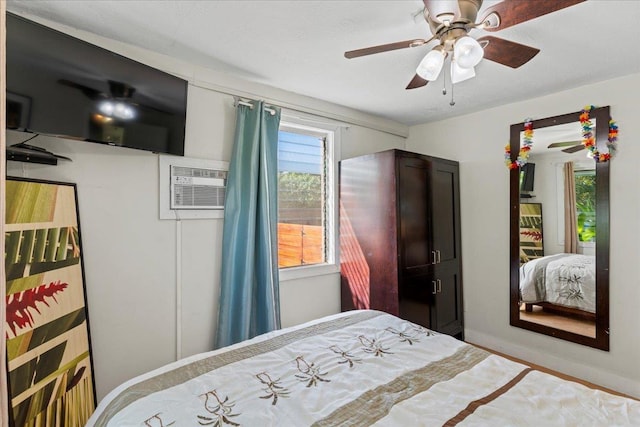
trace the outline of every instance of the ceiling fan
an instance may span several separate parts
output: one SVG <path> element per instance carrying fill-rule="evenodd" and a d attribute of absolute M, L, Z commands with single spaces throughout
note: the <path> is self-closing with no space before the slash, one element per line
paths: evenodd
<path fill-rule="evenodd" d="M 565 141 L 563 142 L 558 142 L 552 143 L 547 146 L 548 149 L 551 149 L 563 147 L 568 147 L 559 151 L 567 153 L 572 153 L 577 152 L 585 148 L 581 141 Z"/>
<path fill-rule="evenodd" d="M 137 113 L 137 108 L 143 108 L 156 111 L 163 113 L 167 112 L 149 105 L 140 104 L 133 101 L 132 97 L 136 89 L 129 84 L 112 80 L 108 80 L 109 92 L 107 93 L 82 84 L 65 79 L 59 79 L 58 83 L 78 90 L 88 98 L 97 102 L 97 109 L 106 117 L 124 120 L 134 119 Z"/>
<path fill-rule="evenodd" d="M 471 30 L 477 28 L 492 32 L 498 31 L 577 4 L 586 0 L 504 0 L 489 7 L 483 11 L 481 18 L 477 19 L 483 0 L 423 0 L 424 6 L 423 14 L 433 36 L 427 39 L 414 39 L 359 49 L 345 52 L 345 57 L 349 59 L 388 51 L 425 45 L 433 41 L 438 41 L 437 45 L 424 57 L 416 69 L 416 74 L 405 89 L 412 89 L 424 86 L 438 77 L 443 66 L 446 57 L 450 57 L 452 83 L 457 83 L 475 76 L 474 68 L 483 58 L 514 68 L 518 68 L 533 58 L 540 50 L 535 48 L 492 36 L 485 36 L 475 39 L 468 35 Z"/>

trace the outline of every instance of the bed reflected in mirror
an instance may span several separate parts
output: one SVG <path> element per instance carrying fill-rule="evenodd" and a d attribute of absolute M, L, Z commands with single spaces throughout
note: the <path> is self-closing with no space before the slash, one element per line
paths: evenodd
<path fill-rule="evenodd" d="M 608 163 L 596 163 L 582 144 L 582 130 L 577 113 L 533 121 L 534 143 L 526 165 L 511 172 L 511 324 L 517 326 L 602 349 L 608 348 Z M 599 122 L 605 123 L 604 142 L 608 131 L 608 108 L 592 110 L 591 119 L 597 137 L 602 138 Z M 524 124 L 517 124 L 511 128 L 512 143 L 516 153 L 523 142 Z"/>

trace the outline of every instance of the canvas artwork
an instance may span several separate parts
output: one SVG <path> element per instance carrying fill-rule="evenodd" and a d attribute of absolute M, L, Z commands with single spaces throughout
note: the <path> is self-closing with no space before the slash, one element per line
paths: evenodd
<path fill-rule="evenodd" d="M 534 259 L 539 258 L 544 256 L 543 241 L 542 214 L 542 207 L 541 203 L 520 203 L 520 263 L 523 264 Z"/>
<path fill-rule="evenodd" d="M 83 426 L 95 408 L 95 396 L 81 247 L 75 184 L 7 178 L 6 188 L 5 268 L 7 283 L 5 328 L 6 332 L 10 421 L 14 427 L 31 426 Z"/>

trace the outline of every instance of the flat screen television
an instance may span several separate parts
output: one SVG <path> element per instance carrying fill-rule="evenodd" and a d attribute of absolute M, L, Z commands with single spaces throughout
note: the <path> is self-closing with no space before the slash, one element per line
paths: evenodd
<path fill-rule="evenodd" d="M 521 167 L 520 172 L 520 192 L 530 192 L 534 191 L 535 163 L 526 163 Z"/>
<path fill-rule="evenodd" d="M 184 155 L 187 90 L 187 81 L 21 17 L 8 13 L 6 23 L 7 128 L 16 130 L 176 155 Z"/>

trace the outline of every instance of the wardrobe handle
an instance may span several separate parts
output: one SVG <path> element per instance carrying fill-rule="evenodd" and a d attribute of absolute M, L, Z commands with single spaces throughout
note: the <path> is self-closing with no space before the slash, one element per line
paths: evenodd
<path fill-rule="evenodd" d="M 441 285 L 441 280 L 439 279 L 437 279 L 437 292 L 440 293 L 441 293 L 442 288 Z"/>
<path fill-rule="evenodd" d="M 435 250 L 432 250 L 432 264 L 437 264 L 437 254 Z"/>
<path fill-rule="evenodd" d="M 435 295 L 437 294 L 437 285 L 436 281 L 432 281 L 433 286 L 433 290 L 432 294 Z"/>
<path fill-rule="evenodd" d="M 437 263 L 440 263 L 441 261 L 441 254 L 440 250 L 436 250 L 437 256 Z"/>

